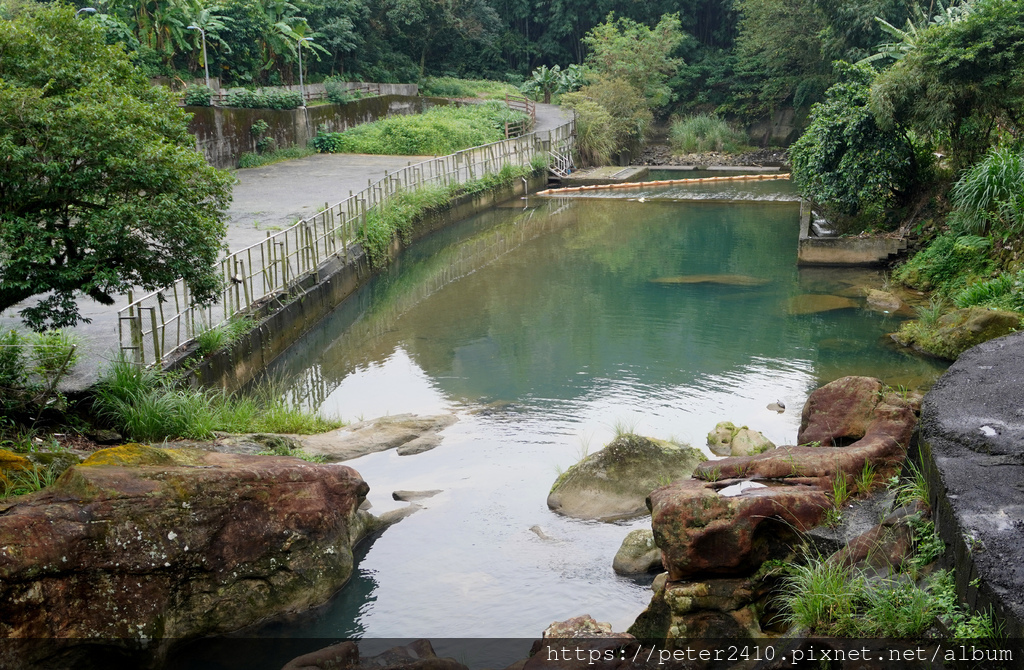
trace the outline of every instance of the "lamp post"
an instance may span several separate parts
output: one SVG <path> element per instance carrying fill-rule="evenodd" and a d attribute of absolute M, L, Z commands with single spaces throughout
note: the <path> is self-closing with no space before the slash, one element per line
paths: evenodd
<path fill-rule="evenodd" d="M 187 26 L 187 29 L 192 30 L 197 30 L 201 33 L 203 58 L 204 64 L 205 84 L 208 89 L 210 84 L 209 78 L 208 63 L 206 50 L 205 31 L 201 28 L 194 24 Z"/>
<path fill-rule="evenodd" d="M 306 98 L 304 86 L 302 62 L 302 58 L 301 54 L 302 50 L 303 42 L 308 41 L 313 41 L 313 37 L 301 37 L 298 41 L 299 70 L 300 84 L 300 93 L 302 97 L 302 106 L 306 107 Z"/>
<path fill-rule="evenodd" d="M 98 11 L 94 8 L 90 7 L 86 7 L 80 9 L 76 11 L 75 16 L 77 19 L 80 14 L 84 12 L 90 14 L 94 14 Z"/>

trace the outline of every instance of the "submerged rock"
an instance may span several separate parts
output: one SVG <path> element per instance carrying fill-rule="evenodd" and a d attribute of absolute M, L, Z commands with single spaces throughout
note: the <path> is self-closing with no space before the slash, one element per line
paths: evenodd
<path fill-rule="evenodd" d="M 645 574 L 653 570 L 662 570 L 661 550 L 656 546 L 652 529 L 643 528 L 631 531 L 623 541 L 613 560 L 613 569 L 617 574 L 626 575 L 632 575 Z"/>
<path fill-rule="evenodd" d="M 664 284 L 714 284 L 732 286 L 741 286 L 752 287 L 768 285 L 772 280 L 743 275 L 729 274 L 704 274 L 702 275 L 687 275 L 655 278 L 649 281 L 653 283 Z"/>
<path fill-rule="evenodd" d="M 738 427 L 730 422 L 720 422 L 707 437 L 707 443 L 711 451 L 718 456 L 745 456 L 761 453 L 776 448 L 774 444 L 758 431 L 750 429 L 746 426 Z"/>
<path fill-rule="evenodd" d="M 429 416 L 419 416 L 411 414 L 401 414 L 355 423 L 333 431 L 299 438 L 304 449 L 310 454 L 323 456 L 330 461 L 344 461 L 368 454 L 395 448 L 399 455 L 410 455 L 426 451 L 439 445 L 442 439 L 439 432 L 455 423 L 458 419 L 455 413 Z"/>
<path fill-rule="evenodd" d="M 791 298 L 788 304 L 787 310 L 790 315 L 804 315 L 858 307 L 858 302 L 849 298 L 833 295 L 805 294 Z"/>
<path fill-rule="evenodd" d="M 28 638 L 97 638 L 131 649 L 144 649 L 159 659 L 173 641 L 233 631 L 279 613 L 301 611 L 324 602 L 344 584 L 352 572 L 352 523 L 369 487 L 353 469 L 340 465 L 320 465 L 286 457 L 260 457 L 191 450 L 130 445 L 96 452 L 87 461 L 66 471 L 53 486 L 0 507 L 0 636 Z"/>
<path fill-rule="evenodd" d="M 891 313 L 899 311 L 904 305 L 903 301 L 897 296 L 892 293 L 886 291 L 874 289 L 868 289 L 866 297 L 866 302 L 868 307 L 873 310 Z"/>
<path fill-rule="evenodd" d="M 561 514 L 577 518 L 612 521 L 637 517 L 648 513 L 645 500 L 649 492 L 668 481 L 689 477 L 695 467 L 706 459 L 701 450 L 630 434 L 618 436 L 602 450 L 588 456 L 561 475 L 555 483 L 547 500 L 548 507 Z"/>

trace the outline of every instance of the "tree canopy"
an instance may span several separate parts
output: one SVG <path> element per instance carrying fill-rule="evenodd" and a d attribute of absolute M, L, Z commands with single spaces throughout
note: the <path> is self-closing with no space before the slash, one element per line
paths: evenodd
<path fill-rule="evenodd" d="M 42 5 L 0 25 L 0 201 L 0 312 L 34 296 L 43 296 L 36 305 L 21 310 L 22 320 L 35 329 L 73 325 L 81 319 L 76 299 L 84 294 L 106 304 L 135 285 L 152 290 L 184 277 L 197 300 L 210 300 L 219 287 L 215 269 L 225 231 L 223 218 L 230 199 L 232 177 L 207 165 L 187 130 L 187 116 L 166 89 L 152 86 L 119 46 L 108 45 L 101 25 L 75 18 L 74 8 Z"/>

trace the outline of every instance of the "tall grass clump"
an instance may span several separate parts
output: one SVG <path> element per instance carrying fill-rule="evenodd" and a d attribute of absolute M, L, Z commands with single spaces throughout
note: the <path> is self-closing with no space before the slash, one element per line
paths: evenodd
<path fill-rule="evenodd" d="M 238 169 L 244 169 L 258 167 L 270 164 L 306 157 L 317 153 L 314 149 L 303 146 L 295 146 L 271 150 L 265 153 L 259 153 L 247 152 L 240 155 L 238 163 Z"/>
<path fill-rule="evenodd" d="M 714 115 L 698 114 L 673 121 L 669 135 L 670 143 L 675 153 L 681 154 L 711 152 L 723 152 L 732 153 L 742 149 L 748 140 L 745 134 L 734 129 L 724 120 Z"/>
<path fill-rule="evenodd" d="M 610 113 L 602 106 L 588 99 L 566 96 L 566 106 L 575 111 L 576 131 L 576 139 L 575 148 L 581 165 L 598 166 L 608 164 L 617 147 L 617 142 Z"/>
<path fill-rule="evenodd" d="M 420 94 L 430 97 L 467 98 L 478 98 L 499 100 L 504 99 L 506 95 L 521 95 L 520 91 L 510 83 L 487 80 L 473 80 L 450 77 L 428 77 L 420 87 Z"/>
<path fill-rule="evenodd" d="M 1024 232 L 1024 156 L 1008 147 L 992 148 L 985 157 L 966 171 L 952 189 L 950 195 L 954 210 L 949 219 L 952 228 L 960 234 L 983 235 L 989 234 L 1014 235 Z"/>
<path fill-rule="evenodd" d="M 357 153 L 387 155 L 446 155 L 464 149 L 503 140 L 505 123 L 516 123 L 525 119 L 525 114 L 511 110 L 502 102 L 488 102 L 482 104 L 434 107 L 421 114 L 396 116 L 360 125 L 340 133 L 319 133 L 312 141 L 315 150 L 324 153 Z"/>
<path fill-rule="evenodd" d="M 341 422 L 327 419 L 287 403 L 276 387 L 270 386 L 247 395 L 229 395 L 222 392 L 189 388 L 181 385 L 175 376 L 158 370 L 140 367 L 122 358 L 114 362 L 95 388 L 94 409 L 99 417 L 131 439 L 142 442 L 155 442 L 173 438 L 210 439 L 214 431 L 239 432 L 311 433 L 327 431 L 339 427 Z"/>

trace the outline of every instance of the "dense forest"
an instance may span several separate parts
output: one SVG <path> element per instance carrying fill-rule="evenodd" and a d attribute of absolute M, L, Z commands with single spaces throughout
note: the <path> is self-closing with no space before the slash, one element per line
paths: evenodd
<path fill-rule="evenodd" d="M 201 34 L 190 25 L 205 31 L 210 74 L 235 86 L 287 84 L 298 80 L 298 44 L 302 41 L 305 73 L 311 81 L 331 77 L 385 82 L 416 82 L 427 76 L 479 77 L 519 83 L 540 66 L 566 66 L 585 62 L 588 46 L 585 36 L 612 13 L 652 27 L 666 14 L 677 14 L 683 36 L 670 55 L 679 62 L 668 81 L 672 111 L 714 111 L 751 119 L 784 105 L 807 109 L 833 82 L 833 60 L 857 61 L 873 53 L 888 36 L 880 19 L 896 27 L 935 13 L 942 0 L 621 0 L 99 0 L 76 0 L 77 6 L 96 9 L 80 18 L 104 24 L 110 41 L 120 41 L 151 74 L 187 78 L 202 74 Z M 8 16 L 29 0 L 7 0 L 0 8 Z"/>

